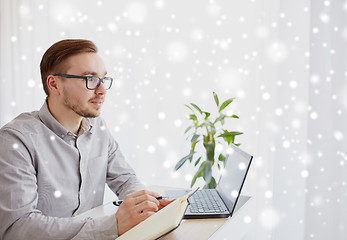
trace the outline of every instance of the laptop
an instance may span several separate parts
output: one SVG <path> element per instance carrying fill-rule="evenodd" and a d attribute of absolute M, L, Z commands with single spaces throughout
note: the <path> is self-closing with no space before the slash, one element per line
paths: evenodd
<path fill-rule="evenodd" d="M 232 153 L 227 156 L 224 170 L 215 189 L 203 189 L 199 190 L 194 194 L 188 198 L 189 204 L 184 216 L 185 219 L 221 218 L 227 218 L 232 216 L 240 196 L 241 191 L 247 175 L 253 157 L 236 146 L 231 144 Z M 165 192 L 165 195 L 174 198 L 178 197 L 191 190 L 171 190 Z"/>

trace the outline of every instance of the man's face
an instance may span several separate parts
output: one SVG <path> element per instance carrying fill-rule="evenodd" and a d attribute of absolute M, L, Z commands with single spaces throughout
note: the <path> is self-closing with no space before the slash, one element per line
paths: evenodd
<path fill-rule="evenodd" d="M 62 86 L 62 91 L 61 93 L 64 106 L 67 110 L 71 110 L 80 116 L 85 117 L 96 117 L 100 115 L 100 111 L 106 95 L 106 91 L 102 83 L 96 90 L 90 90 L 86 88 L 86 80 L 77 78 L 66 78 L 61 82 Z M 66 63 L 69 68 L 65 74 L 75 75 L 82 76 L 97 76 L 103 79 L 107 73 L 103 62 L 99 56 L 95 53 L 79 53 L 81 54 L 74 55 L 68 58 Z"/>

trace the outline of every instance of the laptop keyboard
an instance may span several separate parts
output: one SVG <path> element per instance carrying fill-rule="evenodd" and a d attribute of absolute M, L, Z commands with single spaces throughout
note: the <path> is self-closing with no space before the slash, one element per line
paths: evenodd
<path fill-rule="evenodd" d="M 190 208 L 190 212 L 195 213 L 223 213 L 227 211 L 228 211 L 220 197 L 215 189 L 204 189 L 198 191 L 190 197 L 189 198 L 190 205 L 189 206 Z"/>

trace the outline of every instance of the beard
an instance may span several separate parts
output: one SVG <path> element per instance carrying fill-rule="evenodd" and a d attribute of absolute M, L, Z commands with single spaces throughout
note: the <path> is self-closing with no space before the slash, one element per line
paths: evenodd
<path fill-rule="evenodd" d="M 101 107 L 100 107 L 96 109 L 91 108 L 89 109 L 86 107 L 82 107 L 82 105 L 78 99 L 76 101 L 76 97 L 73 101 L 72 98 L 68 94 L 67 95 L 65 90 L 64 93 L 64 104 L 65 106 L 73 111 L 80 116 L 87 118 L 94 118 L 99 116 L 100 115 L 100 111 L 99 111 Z M 103 98 L 99 97 L 96 97 L 91 99 L 87 102 L 94 100 L 100 100 Z"/>

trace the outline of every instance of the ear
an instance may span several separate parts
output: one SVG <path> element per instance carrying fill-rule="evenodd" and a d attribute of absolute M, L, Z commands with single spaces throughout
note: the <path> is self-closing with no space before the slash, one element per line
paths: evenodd
<path fill-rule="evenodd" d="M 60 89 L 58 85 L 58 80 L 55 76 L 51 75 L 49 75 L 48 77 L 47 75 L 46 83 L 49 90 L 50 94 L 59 95 L 60 95 Z"/>

